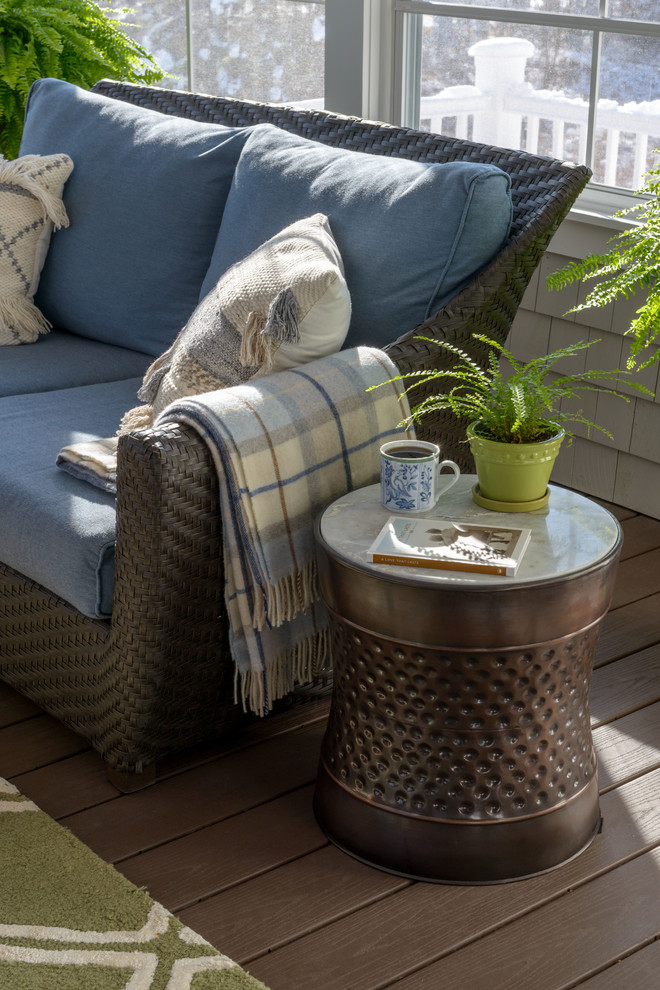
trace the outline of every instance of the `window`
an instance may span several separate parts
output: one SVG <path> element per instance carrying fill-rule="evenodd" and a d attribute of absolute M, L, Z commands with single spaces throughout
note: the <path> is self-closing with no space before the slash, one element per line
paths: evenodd
<path fill-rule="evenodd" d="M 645 171 L 660 160 L 660 80 L 655 67 L 660 63 L 660 12 L 657 0 L 480 0 L 476 3 L 394 0 L 397 48 L 403 65 L 400 94 L 403 123 L 590 164 L 596 184 L 627 190 L 638 189 Z"/>
<path fill-rule="evenodd" d="M 660 75 L 660 12 L 658 0 L 479 0 L 475 3 L 441 0 L 132 0 L 133 13 L 122 12 L 125 0 L 110 0 L 118 15 L 172 77 L 163 84 L 202 92 L 277 102 L 313 103 L 337 111 L 414 126 L 591 164 L 595 176 L 581 205 L 607 213 L 627 203 L 648 168 L 660 160 Z"/>
<path fill-rule="evenodd" d="M 162 68 L 171 75 L 162 85 L 204 93 L 273 102 L 303 101 L 323 96 L 325 15 L 324 0 L 112 0 L 111 5 L 130 33 L 148 49 Z M 127 2 L 131 9 L 128 13 L 123 10 Z"/>

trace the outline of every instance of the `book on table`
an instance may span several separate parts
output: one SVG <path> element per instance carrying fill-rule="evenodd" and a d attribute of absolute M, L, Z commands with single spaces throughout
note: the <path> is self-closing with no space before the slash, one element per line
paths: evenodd
<path fill-rule="evenodd" d="M 368 551 L 369 559 L 375 562 L 453 570 L 482 572 L 509 576 L 514 575 L 530 539 L 531 530 L 509 526 L 480 524 L 426 517 L 391 516 Z"/>

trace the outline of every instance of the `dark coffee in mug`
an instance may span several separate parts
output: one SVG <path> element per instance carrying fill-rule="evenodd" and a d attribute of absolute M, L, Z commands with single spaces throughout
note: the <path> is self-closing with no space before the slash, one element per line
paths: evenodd
<path fill-rule="evenodd" d="M 433 451 L 421 449 L 417 447 L 412 447 L 408 448 L 402 447 L 391 451 L 391 456 L 404 459 L 414 459 L 427 458 L 433 456 Z"/>

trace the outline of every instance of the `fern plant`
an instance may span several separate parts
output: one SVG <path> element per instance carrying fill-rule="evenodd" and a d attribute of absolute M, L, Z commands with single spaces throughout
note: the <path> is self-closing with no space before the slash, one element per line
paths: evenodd
<path fill-rule="evenodd" d="M 652 396 L 651 392 L 639 383 L 630 381 L 631 371 L 609 370 L 588 370 L 576 374 L 552 376 L 550 372 L 559 361 L 574 356 L 599 341 L 578 342 L 522 364 L 504 346 L 482 334 L 473 337 L 491 348 L 485 370 L 460 348 L 448 342 L 422 338 L 455 356 L 456 362 L 452 368 L 431 369 L 399 376 L 391 380 L 416 379 L 405 390 L 408 395 L 421 385 L 435 382 L 447 388 L 429 396 L 411 408 L 411 416 L 404 421 L 405 425 L 419 422 L 430 413 L 450 408 L 456 416 L 478 423 L 479 436 L 505 443 L 530 443 L 550 439 L 562 428 L 570 438 L 573 434 L 564 424 L 575 422 L 610 436 L 609 432 L 586 418 L 582 411 L 562 408 L 564 401 L 579 397 L 582 391 L 612 392 L 625 401 L 630 401 L 627 395 L 613 391 L 616 385 L 624 382 L 640 393 Z M 505 358 L 511 369 L 510 374 L 501 367 L 500 357 Z"/>
<path fill-rule="evenodd" d="M 39 78 L 54 77 L 70 82 L 86 89 L 105 76 L 126 81 L 152 83 L 162 79 L 164 74 L 147 51 L 123 31 L 118 21 L 111 19 L 112 9 L 102 10 L 101 5 L 93 0 L 0 0 L 0 151 L 8 158 L 17 157 L 21 138 L 26 100 L 31 84 Z"/>
<path fill-rule="evenodd" d="M 606 254 L 594 253 L 548 276 L 547 281 L 549 289 L 560 289 L 571 284 L 597 278 L 602 278 L 589 293 L 584 302 L 573 307 L 569 313 L 607 305 L 619 297 L 628 298 L 635 295 L 638 290 L 647 290 L 647 299 L 640 307 L 626 333 L 633 336 L 627 368 L 634 369 L 640 356 L 660 336 L 660 166 L 646 172 L 646 183 L 636 194 L 646 197 L 644 201 L 614 214 L 618 218 L 632 217 L 635 221 L 633 226 L 616 234 L 607 242 L 614 245 Z M 641 369 L 660 362 L 660 350 L 655 350 L 638 364 Z"/>

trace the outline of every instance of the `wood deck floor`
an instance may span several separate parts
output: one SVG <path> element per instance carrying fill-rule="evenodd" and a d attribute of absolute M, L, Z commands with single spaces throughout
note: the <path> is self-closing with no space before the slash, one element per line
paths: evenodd
<path fill-rule="evenodd" d="M 0 686 L 0 773 L 98 853 L 273 990 L 474 990 L 657 990 L 660 983 L 660 522 L 611 506 L 624 527 L 625 541 L 613 603 L 601 636 L 592 686 L 592 713 L 605 827 L 587 851 L 570 863 L 537 878 L 487 887 L 450 886 L 412 882 L 365 867 L 328 844 L 312 815 L 312 792 L 328 701 L 259 723 L 229 745 L 193 754 L 170 765 L 167 775 L 149 789 L 121 797 L 106 780 L 100 759 L 73 734 L 5 686 Z"/>

